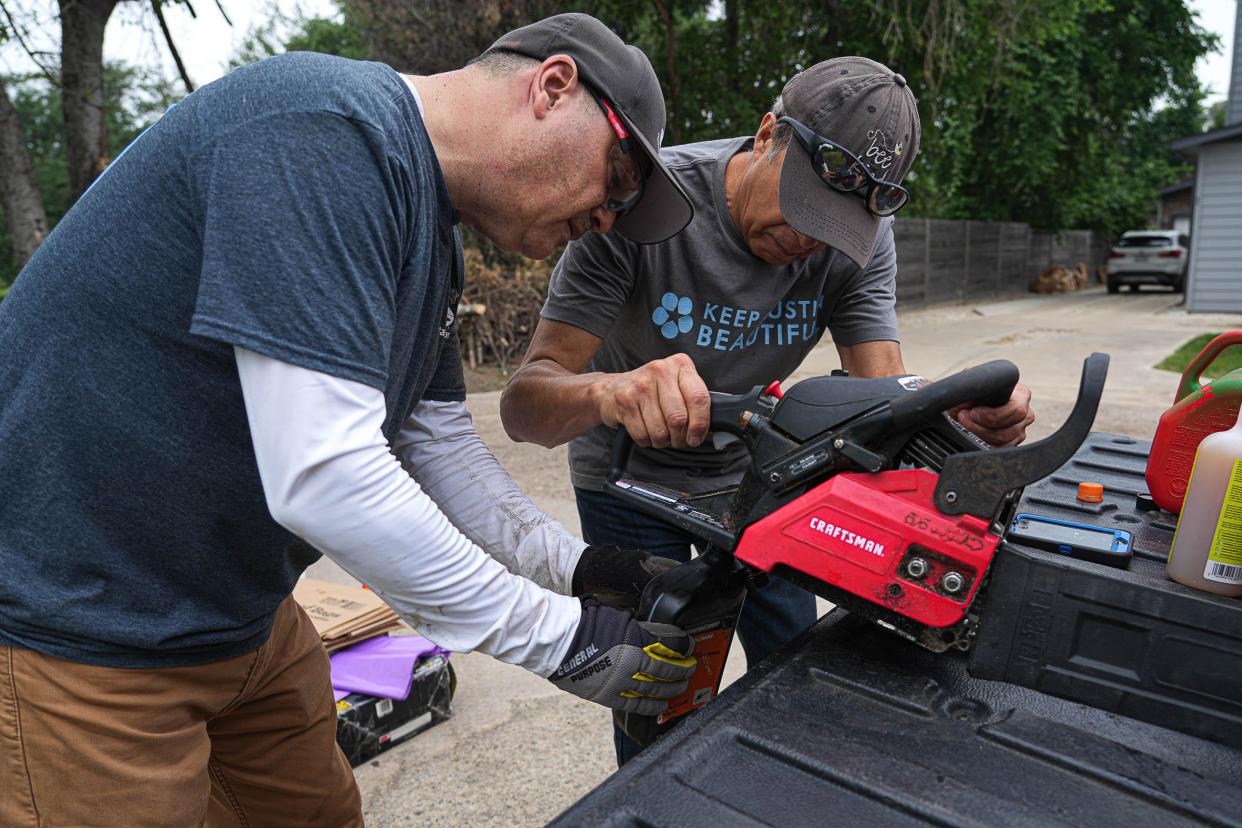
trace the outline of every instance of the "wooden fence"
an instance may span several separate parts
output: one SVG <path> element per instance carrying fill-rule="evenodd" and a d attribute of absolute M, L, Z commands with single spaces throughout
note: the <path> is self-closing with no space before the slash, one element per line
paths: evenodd
<path fill-rule="evenodd" d="M 1097 231 L 1076 230 L 1053 233 L 1033 229 L 1025 223 L 922 219 L 897 219 L 894 226 L 898 265 L 897 300 L 899 308 L 907 309 L 942 303 L 987 299 L 1026 292 L 1037 275 L 1049 266 L 1087 264 L 1091 280 L 1095 278 L 1096 268 L 1104 263 L 1108 250 L 1107 239 Z"/>

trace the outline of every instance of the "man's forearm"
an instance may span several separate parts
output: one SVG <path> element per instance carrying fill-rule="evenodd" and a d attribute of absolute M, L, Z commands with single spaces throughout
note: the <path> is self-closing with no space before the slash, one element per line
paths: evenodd
<path fill-rule="evenodd" d="M 296 366 L 241 348 L 234 348 L 258 470 L 273 519 L 306 540 L 379 595 L 431 641 L 455 651 L 478 650 L 546 676 L 558 667 L 575 634 L 582 609 L 578 602 L 515 575 L 460 533 L 392 454 L 380 431 L 387 411 L 382 390 Z"/>
<path fill-rule="evenodd" d="M 510 571 L 567 596 L 585 543 L 540 510 L 518 487 L 474 429 L 464 402 L 420 401 L 393 442 L 393 449 L 407 470 L 461 532 Z"/>
<path fill-rule="evenodd" d="M 899 342 L 891 340 L 872 340 L 849 346 L 837 346 L 842 368 L 848 371 L 850 375 L 858 377 L 881 377 L 901 375 L 907 373 L 904 363 Z"/>
<path fill-rule="evenodd" d="M 598 401 L 602 383 L 608 375 L 597 372 L 580 374 L 569 371 L 552 360 L 542 359 L 526 363 L 512 375 L 501 397 L 501 415 L 504 428 L 511 439 L 520 442 L 531 442 L 550 448 L 567 442 L 602 423 Z"/>

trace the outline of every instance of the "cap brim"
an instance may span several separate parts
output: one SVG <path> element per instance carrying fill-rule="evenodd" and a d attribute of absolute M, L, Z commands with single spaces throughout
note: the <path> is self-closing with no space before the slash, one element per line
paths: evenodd
<path fill-rule="evenodd" d="M 688 196 L 676 178 L 661 160 L 659 154 L 625 114 L 613 104 L 613 108 L 621 118 L 633 138 L 652 163 L 652 170 L 647 179 L 642 196 L 632 211 L 616 220 L 613 227 L 621 236 L 641 244 L 654 244 L 667 240 L 685 228 L 693 218 L 693 207 Z"/>
<path fill-rule="evenodd" d="M 862 268 L 870 261 L 882 219 L 871 214 L 858 194 L 837 192 L 822 181 L 814 171 L 809 155 L 798 141 L 791 139 L 782 166 L 779 185 L 779 204 L 786 222 L 797 231 L 842 252 Z"/>

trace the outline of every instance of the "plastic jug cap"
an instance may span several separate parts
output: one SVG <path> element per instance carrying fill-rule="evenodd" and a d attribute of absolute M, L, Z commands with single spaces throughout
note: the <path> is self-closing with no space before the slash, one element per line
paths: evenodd
<path fill-rule="evenodd" d="M 1080 482 L 1078 489 L 1077 499 L 1081 501 L 1096 503 L 1102 502 L 1104 489 L 1103 485 L 1099 483 L 1089 482 Z"/>

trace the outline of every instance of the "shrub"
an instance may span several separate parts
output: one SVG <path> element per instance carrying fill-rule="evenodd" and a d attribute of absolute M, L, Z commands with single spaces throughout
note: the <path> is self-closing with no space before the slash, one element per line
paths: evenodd
<path fill-rule="evenodd" d="M 480 236 L 466 231 L 463 235 L 466 282 L 462 303 L 464 311 L 459 328 L 463 359 L 473 368 L 481 364 L 497 365 L 506 375 L 518 364 L 524 355 L 539 318 L 554 264 L 553 260 L 535 261 L 501 252 Z M 481 306 L 481 312 L 472 312 Z"/>

